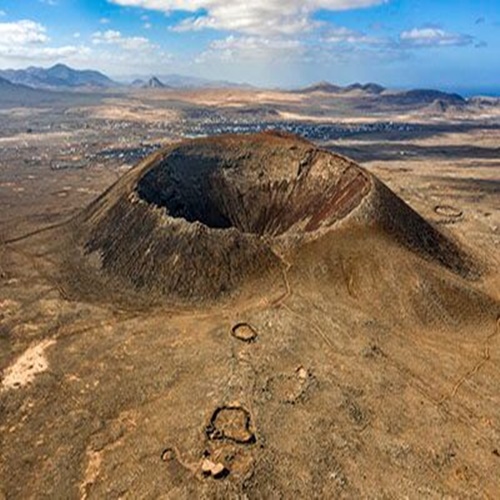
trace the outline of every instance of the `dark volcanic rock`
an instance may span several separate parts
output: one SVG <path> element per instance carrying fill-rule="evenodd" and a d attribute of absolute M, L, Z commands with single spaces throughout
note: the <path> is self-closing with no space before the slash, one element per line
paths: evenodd
<path fill-rule="evenodd" d="M 378 84 L 372 83 L 362 84 L 358 83 L 354 83 L 343 88 L 342 90 L 346 92 L 358 90 L 359 91 L 365 92 L 369 94 L 378 94 L 382 93 L 385 89 L 384 87 Z"/>
<path fill-rule="evenodd" d="M 445 105 L 466 105 L 467 101 L 463 97 L 458 94 L 452 93 L 448 93 L 436 90 L 418 89 L 385 95 L 382 98 L 385 103 L 394 105 L 409 106 L 425 105 L 432 104 L 435 100 L 439 101 Z"/>

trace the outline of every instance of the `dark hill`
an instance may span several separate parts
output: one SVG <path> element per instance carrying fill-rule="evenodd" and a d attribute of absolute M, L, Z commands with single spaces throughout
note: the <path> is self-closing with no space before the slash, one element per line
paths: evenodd
<path fill-rule="evenodd" d="M 157 78 L 157 77 L 153 76 L 146 82 L 142 85 L 142 88 L 159 89 L 170 88 Z"/>
<path fill-rule="evenodd" d="M 445 105 L 466 105 L 467 101 L 461 96 L 455 93 L 448 93 L 436 90 L 420 89 L 415 89 L 382 96 L 383 102 L 388 104 L 406 106 L 424 105 L 431 104 L 435 101 L 439 101 Z"/>
<path fill-rule="evenodd" d="M 142 79 L 136 78 L 138 79 L 134 79 L 131 83 L 130 86 L 136 88 L 142 88 L 145 84 L 146 86 L 146 82 Z"/>
<path fill-rule="evenodd" d="M 49 91 L 34 89 L 28 86 L 13 83 L 4 78 L 0 77 L 0 107 L 11 107 L 28 105 L 29 106 L 38 104 L 49 101 L 55 97 L 53 93 Z"/>
<path fill-rule="evenodd" d="M 301 89 L 296 92 L 303 93 L 312 93 L 316 92 L 333 93 L 337 93 L 343 88 L 333 84 L 326 81 L 323 81 Z"/>
<path fill-rule="evenodd" d="M 148 297 L 210 301 L 235 292 L 254 280 L 264 280 L 280 271 L 281 261 L 277 253 L 300 253 L 305 242 L 319 242 L 329 248 L 339 238 L 337 231 L 351 227 L 354 234 L 362 234 L 369 249 L 371 234 L 383 235 L 388 254 L 392 245 L 400 246 L 412 255 L 434 263 L 463 277 L 476 271 L 475 266 L 460 247 L 429 224 L 377 179 L 348 159 L 333 154 L 295 137 L 276 134 L 238 135 L 186 141 L 168 147 L 143 162 L 82 213 L 72 228 L 87 260 L 98 264 L 99 274 L 114 283 L 113 288 L 146 292 Z M 365 265 L 374 265 L 371 254 L 367 252 Z"/>
<path fill-rule="evenodd" d="M 369 94 L 380 94 L 386 89 L 382 86 L 374 83 L 369 83 L 365 84 L 355 83 L 344 87 L 336 85 L 326 81 L 322 81 L 304 88 L 297 90 L 298 93 L 313 93 L 317 92 L 330 93 L 345 93 L 353 91 L 360 91 Z"/>
<path fill-rule="evenodd" d="M 342 88 L 342 90 L 346 92 L 358 90 L 370 94 L 378 94 L 382 93 L 386 88 L 382 86 L 374 83 L 361 84 L 359 83 L 355 83 Z"/>

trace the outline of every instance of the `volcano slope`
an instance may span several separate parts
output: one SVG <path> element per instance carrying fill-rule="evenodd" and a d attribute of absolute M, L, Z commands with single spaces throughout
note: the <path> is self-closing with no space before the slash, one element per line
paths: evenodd
<path fill-rule="evenodd" d="M 165 148 L 138 165 L 75 218 L 62 225 L 4 241 L 2 248 L 2 352 L 0 489 L 9 499 L 35 496 L 105 498 L 237 498 L 447 496 L 494 497 L 500 486 L 500 455 L 498 295 L 490 286 L 495 270 L 487 259 L 431 225 L 374 177 L 349 160 L 293 136 L 259 134 L 184 141 Z"/>

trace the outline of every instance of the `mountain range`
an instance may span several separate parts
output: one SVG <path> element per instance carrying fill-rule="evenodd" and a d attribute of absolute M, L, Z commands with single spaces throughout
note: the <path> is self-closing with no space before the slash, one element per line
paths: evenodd
<path fill-rule="evenodd" d="M 160 79 L 155 76 L 153 76 L 146 81 L 139 78 L 134 80 L 131 84 L 132 87 L 137 88 L 163 89 L 172 88 L 172 87 L 163 83 Z"/>
<path fill-rule="evenodd" d="M 15 84 L 20 84 L 39 89 L 82 88 L 111 88 L 119 85 L 101 72 L 93 70 L 77 70 L 69 67 L 63 64 L 57 64 L 49 68 L 31 67 L 16 70 L 12 69 L 0 70 L 0 77 L 6 79 Z"/>
<path fill-rule="evenodd" d="M 383 86 L 373 83 L 369 83 L 365 84 L 355 83 L 344 87 L 336 85 L 326 81 L 322 81 L 300 89 L 293 91 L 299 93 L 312 93 L 316 92 L 333 93 L 346 93 L 354 91 L 358 91 L 370 94 L 379 94 L 387 90 Z"/>
<path fill-rule="evenodd" d="M 15 96 L 16 100 L 34 98 L 33 90 L 43 91 L 54 90 L 62 91 L 124 89 L 128 87 L 148 89 L 211 88 L 252 88 L 251 86 L 176 74 L 152 76 L 148 79 L 144 79 L 138 76 L 134 80 L 130 79 L 126 83 L 115 81 L 97 70 L 79 70 L 71 68 L 63 64 L 57 64 L 49 68 L 31 67 L 24 69 L 10 69 L 0 70 L 0 84 L 1 100 L 5 101 Z M 289 91 L 294 93 L 309 94 L 316 93 L 338 95 L 351 95 L 362 98 L 376 98 L 378 103 L 400 106 L 419 106 L 440 103 L 444 106 L 462 106 L 473 100 L 466 100 L 460 94 L 428 89 L 420 89 L 393 91 L 375 83 L 356 83 L 342 87 L 326 81 L 322 81 L 309 86 Z"/>
<path fill-rule="evenodd" d="M 39 100 L 45 92 L 41 90 L 34 89 L 28 86 L 13 83 L 2 77 L 0 77 L 0 105 L 9 103 L 30 104 Z"/>
<path fill-rule="evenodd" d="M 219 81 L 177 74 L 153 75 L 147 79 L 140 75 L 135 75 L 121 78 L 117 81 L 96 70 L 79 70 L 71 68 L 63 64 L 57 64 L 49 68 L 35 67 L 29 67 L 25 69 L 10 69 L 0 70 L 0 76 L 12 83 L 25 85 L 33 88 L 50 90 L 93 88 L 102 89 L 132 86 L 138 88 L 230 88 L 251 87 L 246 84 L 240 84 L 227 81 Z"/>
<path fill-rule="evenodd" d="M 460 106 L 467 104 L 467 100 L 457 93 L 452 93 L 431 89 L 416 89 L 396 91 L 387 89 L 380 85 L 373 83 L 364 84 L 356 83 L 344 87 L 335 85 L 328 82 L 320 82 L 307 87 L 291 91 L 295 93 L 308 94 L 320 93 L 325 94 L 349 94 L 351 93 L 368 97 L 373 96 L 377 96 L 377 102 L 390 105 L 403 106 L 426 105 L 434 103 L 440 103 L 445 106 L 449 105 Z"/>
<path fill-rule="evenodd" d="M 147 84 L 151 79 L 158 79 L 165 87 L 176 88 L 248 88 L 254 88 L 249 84 L 232 82 L 224 80 L 213 80 L 205 78 L 184 75 L 175 73 L 169 74 L 158 74 L 155 76 L 151 76 L 150 80 L 145 79 L 143 75 L 133 75 L 123 76 L 117 79 L 121 82 L 132 82 L 131 85 L 139 88 Z"/>

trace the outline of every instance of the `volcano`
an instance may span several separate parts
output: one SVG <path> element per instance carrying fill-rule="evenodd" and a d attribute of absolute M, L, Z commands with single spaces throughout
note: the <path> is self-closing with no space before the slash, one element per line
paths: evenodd
<path fill-rule="evenodd" d="M 115 498 L 345 498 L 420 496 L 494 498 L 499 489 L 498 410 L 500 306 L 486 284 L 493 267 L 453 233 L 428 222 L 372 174 L 350 160 L 297 137 L 275 133 L 190 139 L 166 146 L 137 165 L 70 221 L 7 241 L 2 247 L 4 277 L 2 311 L 7 319 L 20 317 L 18 326 L 7 333 L 16 343 L 28 336 L 29 348 L 22 354 L 3 353 L 5 370 L 0 392 L 3 431 L 0 458 L 2 485 L 12 498 L 27 498 L 35 491 L 46 497 Z M 440 211 L 451 217 L 452 207 L 440 204 Z"/>
<path fill-rule="evenodd" d="M 82 252 L 82 266 L 89 262 L 108 278 L 115 280 L 114 289 L 130 289 L 150 295 L 183 300 L 210 301 L 235 292 L 249 281 L 264 279 L 282 268 L 283 263 L 302 253 L 313 244 L 330 245 L 338 250 L 349 236 L 384 239 L 387 245 L 401 248 L 425 261 L 433 262 L 461 276 L 472 275 L 477 271 L 472 261 L 456 242 L 440 233 L 373 176 L 350 160 L 317 147 L 297 137 L 275 133 L 264 133 L 253 135 L 233 135 L 185 141 L 168 147 L 145 160 L 84 211 L 71 225 Z M 367 251 L 364 260 L 371 261 L 373 257 Z"/>

